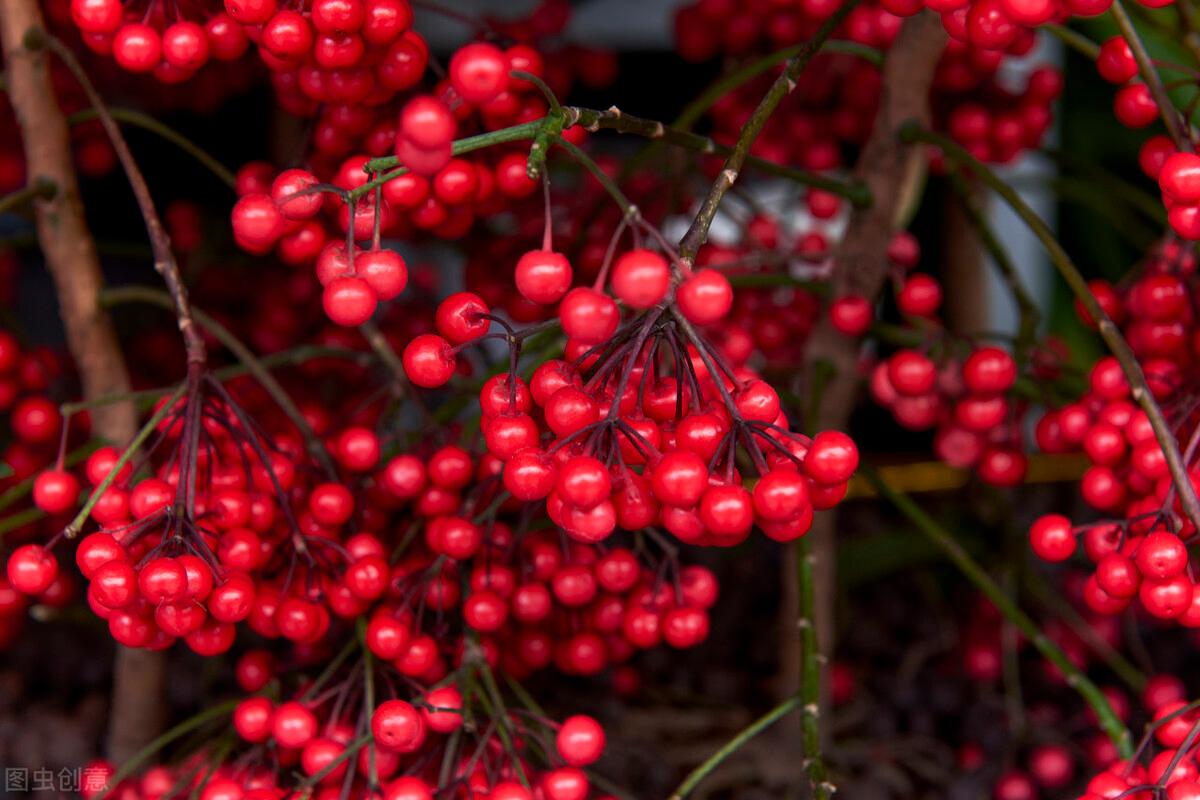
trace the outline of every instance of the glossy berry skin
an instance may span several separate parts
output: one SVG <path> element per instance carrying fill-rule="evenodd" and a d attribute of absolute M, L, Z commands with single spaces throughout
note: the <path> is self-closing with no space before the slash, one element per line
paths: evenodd
<path fill-rule="evenodd" d="M 421 95 L 410 100 L 401 111 L 399 123 L 401 133 L 418 148 L 426 150 L 434 150 L 446 146 L 453 140 L 456 124 L 452 113 L 440 100 L 428 95 Z"/>
<path fill-rule="evenodd" d="M 723 319 L 730 311 L 733 301 L 733 290 L 728 280 L 722 273 L 710 268 L 704 268 L 695 272 L 678 286 L 676 292 L 676 301 L 682 314 L 692 323 L 698 325 L 711 325 Z"/>
<path fill-rule="evenodd" d="M 1102 43 L 1096 61 L 1097 70 L 1103 79 L 1111 83 L 1119 85 L 1131 80 L 1138 74 L 1138 67 L 1130 46 L 1122 36 L 1114 36 Z"/>
<path fill-rule="evenodd" d="M 486 334 L 491 326 L 491 320 L 486 317 L 490 311 L 486 303 L 477 295 L 470 292 L 459 292 L 449 296 L 438 305 L 436 316 L 436 326 L 440 335 L 452 344 L 457 345 Z"/>
<path fill-rule="evenodd" d="M 412 705 L 402 700 L 395 699 L 384 702 L 377 707 L 371 719 L 371 730 L 375 740 L 381 746 L 400 753 L 412 753 L 420 747 L 426 737 L 426 725 L 422 714 Z"/>
<path fill-rule="evenodd" d="M 361 325 L 371 318 L 377 306 L 378 297 L 367 280 L 356 275 L 344 275 L 333 280 L 325 287 L 322 299 L 323 307 L 330 320 L 337 324 L 349 327 Z"/>
<path fill-rule="evenodd" d="M 422 334 L 411 341 L 405 348 L 402 359 L 406 374 L 414 384 L 427 388 L 434 388 L 445 384 L 453 374 L 456 360 L 447 341 L 441 337 L 431 334 Z"/>
<path fill-rule="evenodd" d="M 18 548 L 9 556 L 7 564 L 7 576 L 9 584 L 18 591 L 30 595 L 40 594 L 47 589 L 58 575 L 58 563 L 54 556 L 38 544 L 26 544 Z"/>
<path fill-rule="evenodd" d="M 1062 515 L 1050 514 L 1039 518 L 1030 529 L 1030 543 L 1035 554 L 1044 560 L 1054 562 L 1064 561 L 1072 555 L 1076 548 L 1076 540 L 1071 528 L 1071 521 Z"/>
<path fill-rule="evenodd" d="M 318 721 L 311 711 L 298 701 L 288 701 L 276 708 L 271 723 L 273 736 L 280 746 L 291 748 L 302 747 L 315 738 L 318 730 Z"/>
<path fill-rule="evenodd" d="M 814 438 L 804 462 L 805 473 L 816 483 L 828 486 L 838 485 L 847 482 L 857 468 L 859 458 L 857 448 L 849 436 L 838 431 L 822 431 Z"/>
<path fill-rule="evenodd" d="M 1188 556 L 1186 548 L 1178 536 L 1166 532 L 1156 531 L 1147 535 L 1139 545 L 1135 562 L 1139 570 L 1147 579 L 1162 580 L 1173 578 L 1183 572 L 1188 563 Z"/>
<path fill-rule="evenodd" d="M 71 16 L 76 26 L 85 33 L 98 34 L 110 33 L 114 31 L 120 26 L 122 19 L 122 7 L 119 0 L 72 0 L 70 7 Z"/>
<path fill-rule="evenodd" d="M 829 314 L 831 323 L 838 332 L 848 336 L 862 336 L 869 329 L 874 317 L 874 312 L 868 300 L 860 295 L 848 295 L 838 298 L 831 304 Z"/>
<path fill-rule="evenodd" d="M 570 339 L 589 345 L 600 344 L 611 338 L 618 328 L 620 319 L 617 304 L 608 296 L 589 287 L 576 287 L 567 292 L 559 305 L 559 313 L 564 331 Z"/>
<path fill-rule="evenodd" d="M 33 486 L 33 499 L 36 506 L 48 514 L 60 514 L 75 506 L 79 496 L 80 486 L 78 479 L 70 473 L 63 471 L 52 470 L 39 474 Z"/>
<path fill-rule="evenodd" d="M 271 197 L 265 194 L 249 194 L 240 198 L 235 205 L 232 214 L 232 227 L 239 240 L 253 247 L 272 246 L 284 234 L 286 223 L 283 216 Z"/>
<path fill-rule="evenodd" d="M 798 472 L 787 470 L 776 470 L 763 475 L 753 489 L 753 496 L 755 511 L 760 518 L 772 521 L 783 521 L 797 516 L 809 502 L 807 484 Z"/>
<path fill-rule="evenodd" d="M 1164 163 L 1158 175 L 1159 185 L 1163 192 L 1175 202 L 1189 205 L 1200 202 L 1200 156 L 1189 152 L 1172 154 Z"/>
<path fill-rule="evenodd" d="M 936 379 L 936 369 L 932 361 L 924 355 L 912 350 L 899 350 L 888 359 L 888 376 L 895 389 L 902 394 L 910 396 L 925 395 L 933 389 Z"/>
<path fill-rule="evenodd" d="M 583 715 L 575 715 L 564 720 L 555 740 L 556 748 L 565 763 L 575 767 L 584 767 L 593 763 L 599 758 L 605 747 L 605 735 L 603 729 L 593 718 Z"/>
<path fill-rule="evenodd" d="M 162 41 L 158 31 L 146 24 L 130 24 L 122 27 L 117 32 L 113 41 L 113 55 L 118 64 L 127 71 L 135 73 L 142 73 L 151 71 L 158 65 L 162 57 Z"/>
<path fill-rule="evenodd" d="M 664 299 L 670 286 L 670 267 L 666 259 L 657 253 L 647 250 L 633 250 L 620 256 L 612 266 L 611 281 L 613 291 L 617 298 L 632 309 L 641 310 L 656 305 Z"/>
<path fill-rule="evenodd" d="M 476 42 L 461 47 L 451 58 L 448 71 L 451 84 L 459 95 L 470 103 L 481 104 L 491 101 L 505 89 L 509 80 L 508 74 L 509 66 L 504 53 L 500 48 L 490 43 Z"/>
<path fill-rule="evenodd" d="M 559 253 L 540 250 L 532 250 L 523 255 L 517 263 L 514 273 L 514 279 L 518 290 L 524 298 L 534 303 L 547 304 L 558 302 L 566 293 L 570 287 L 572 279 L 572 268 L 566 257 Z"/>
<path fill-rule="evenodd" d="M 584 800 L 587 796 L 589 789 L 589 782 L 584 772 L 579 768 L 571 766 L 567 766 L 546 773 L 543 777 L 541 787 L 548 800 Z"/>

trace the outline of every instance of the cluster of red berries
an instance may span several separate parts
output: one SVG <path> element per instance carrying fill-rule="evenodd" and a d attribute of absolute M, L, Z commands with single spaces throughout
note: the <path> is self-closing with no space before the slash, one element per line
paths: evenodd
<path fill-rule="evenodd" d="M 680 568 L 669 558 L 658 572 L 644 566 L 633 552 L 621 546 L 608 549 L 572 541 L 566 548 L 555 535 L 534 532 L 522 537 L 515 549 L 511 529 L 499 522 L 493 524 L 486 540 L 478 526 L 460 517 L 448 516 L 433 519 L 425 530 L 428 548 L 450 562 L 440 566 L 435 557 L 415 556 L 402 560 L 394 571 L 405 576 L 428 576 L 423 603 L 441 612 L 460 605 L 465 634 L 474 631 L 485 660 L 517 679 L 551 666 L 565 674 L 596 675 L 609 665 L 625 663 L 638 651 L 665 643 L 679 650 L 694 647 L 708 638 L 708 610 L 716 602 L 718 587 L 714 574 L 699 565 Z M 403 598 L 389 597 L 371 612 L 365 636 L 366 645 L 381 659 L 391 661 L 402 673 L 440 681 L 446 669 L 435 640 L 416 629 L 411 590 Z M 469 646 L 465 637 L 452 648 L 456 658 Z M 473 566 L 457 566 L 474 547 Z M 468 592 L 463 594 L 458 587 L 465 572 Z"/>
<path fill-rule="evenodd" d="M 373 314 L 379 301 L 391 301 L 402 292 L 408 281 L 407 264 L 397 252 L 380 247 L 377 235 L 369 251 L 363 252 L 352 242 L 340 244 L 331 240 L 325 226 L 315 218 L 329 202 L 323 194 L 316 177 L 305 169 L 291 169 L 271 178 L 266 164 L 264 170 L 242 170 L 245 191 L 233 209 L 232 224 L 236 240 L 243 249 L 261 254 L 275 249 L 283 262 L 296 267 L 315 266 L 319 282 L 325 287 L 323 305 L 330 319 L 340 325 L 358 325 L 368 320 Z M 351 221 L 351 204 L 340 202 L 339 223 L 356 238 L 372 239 L 377 215 L 382 220 L 388 216 L 387 205 L 375 210 L 372 204 L 363 204 L 366 213 L 360 214 L 356 208 Z M 360 160 L 357 165 L 364 182 L 366 177 Z"/>
<path fill-rule="evenodd" d="M 1020 428 L 1021 404 L 1009 396 L 1018 375 L 1017 363 L 1008 351 L 997 347 L 976 347 L 962 360 L 947 356 L 939 365 L 928 354 L 916 349 L 901 348 L 877 364 L 872 371 L 870 387 L 873 398 L 883 407 L 889 409 L 901 425 L 912 430 L 935 429 L 934 454 L 947 463 L 958 468 L 973 468 L 983 481 L 996 486 L 1015 486 L 1024 479 L 1027 465 Z"/>
<path fill-rule="evenodd" d="M 1076 402 L 1047 412 L 1037 425 L 1036 441 L 1046 452 L 1084 451 L 1092 464 L 1080 482 L 1083 497 L 1090 505 L 1114 519 L 1076 527 L 1063 515 L 1046 515 L 1035 523 L 1029 534 L 1035 553 L 1049 561 L 1064 561 L 1076 551 L 1079 536 L 1083 538 L 1084 552 L 1096 567 L 1084 594 L 1087 604 L 1096 611 L 1113 614 L 1125 608 L 1136 595 L 1149 613 L 1161 618 L 1175 618 L 1188 627 L 1200 624 L 1200 602 L 1196 602 L 1186 543 L 1195 533 L 1178 500 L 1165 457 L 1147 416 L 1137 405 L 1120 364 L 1115 357 L 1103 357 L 1088 374 L 1089 391 Z M 1093 281 L 1092 290 L 1100 304 L 1121 328 L 1138 358 L 1151 392 L 1171 422 L 1189 465 L 1195 459 L 1195 429 L 1187 388 L 1187 373 L 1194 361 L 1197 341 L 1193 305 L 1196 256 L 1170 240 L 1149 254 L 1139 275 L 1119 290 L 1102 281 Z M 1092 319 L 1080 309 L 1087 323 Z"/>
<path fill-rule="evenodd" d="M 1005 50 L 1023 37 L 1031 37 L 1032 29 L 1050 22 L 1063 22 L 1072 16 L 1093 17 L 1107 12 L 1112 0 L 931 0 L 879 0 L 883 6 L 896 15 L 906 17 L 927 9 L 939 13 L 946 31 L 954 38 L 988 50 Z M 1157 8 L 1170 4 L 1173 0 L 1139 0 L 1144 7 Z"/>
<path fill-rule="evenodd" d="M 1151 678 L 1142 693 L 1141 702 L 1150 719 L 1144 741 L 1131 760 L 1118 760 L 1115 753 L 1095 766 L 1099 771 L 1088 780 L 1085 791 L 1077 800 L 1104 800 L 1117 797 L 1142 798 L 1162 797 L 1168 800 L 1200 800 L 1200 772 L 1196 760 L 1197 739 L 1200 734 L 1200 713 L 1195 702 L 1187 702 L 1185 689 L 1178 677 L 1158 675 Z M 1129 716 L 1129 706 L 1127 702 L 1121 710 L 1123 720 Z"/>
<path fill-rule="evenodd" d="M 648 309 L 620 329 L 616 303 L 595 289 L 575 289 L 564 298 L 561 322 L 568 335 L 567 361 L 554 359 L 538 365 L 528 383 L 512 372 L 489 379 L 481 390 L 481 430 L 490 455 L 503 464 L 504 487 L 525 503 L 545 500 L 551 520 L 580 542 L 598 542 L 620 527 L 631 531 L 659 524 L 685 542 L 726 545 L 743 542 L 756 522 L 771 538 L 788 541 L 807 533 L 814 509 L 833 507 L 842 497 L 859 458 L 852 441 L 842 433 L 825 431 L 812 440 L 789 432 L 776 391 L 746 368 L 718 370 L 713 359 L 721 356 L 684 321 L 717 322 L 729 308 L 729 283 L 713 269 L 699 269 L 679 285 L 675 300 L 662 304 L 671 282 L 670 266 L 662 256 L 642 249 L 624 254 L 612 268 L 617 296 L 634 309 Z M 417 336 L 405 349 L 403 360 L 409 378 L 422 387 L 441 386 L 454 374 L 457 350 L 491 335 L 514 339 L 515 334 L 488 334 L 493 319 L 479 296 L 461 292 L 442 302 L 437 315 L 439 333 Z M 752 492 L 744 487 L 733 461 L 740 442 L 748 448 L 761 477 Z M 567 289 L 559 271 L 547 282 L 546 271 L 535 271 L 537 291 L 554 282 L 554 292 L 537 296 L 550 303 Z M 552 252 L 531 251 L 540 261 L 559 266 L 566 261 Z M 529 296 L 531 284 L 518 267 L 518 287 Z M 669 374 L 664 353 L 671 353 L 676 375 Z M 705 280 L 716 290 L 688 291 Z"/>
<path fill-rule="evenodd" d="M 1062 91 L 1062 74 L 1051 66 L 1033 70 L 1024 89 L 1014 93 L 995 78 L 1005 57 L 1028 55 L 1034 44 L 1034 33 L 1023 25 L 1040 25 L 1014 7 L 1022 4 L 1055 7 L 1053 0 L 940 1 L 928 4 L 920 0 L 895 0 L 856 6 L 833 37 L 887 51 L 898 32 L 902 19 L 928 7 L 940 13 L 951 38 L 935 71 L 932 100 L 936 124 L 986 162 L 1006 162 L 1041 143 L 1052 122 L 1052 105 Z M 868 137 L 879 104 L 880 76 L 878 68 L 859 57 L 826 53 L 816 57 L 805 72 L 796 91 L 786 100 L 755 143 L 755 152 L 767 158 L 818 171 L 841 166 L 841 142 L 860 146 Z M 802 3 L 792 9 L 769 4 L 741 6 L 722 0 L 699 0 L 678 10 L 675 20 L 677 45 L 684 58 L 702 62 L 719 52 L 740 58 L 760 50 L 770 52 L 809 36 L 834 8 L 816 3 Z M 763 88 L 750 84 L 714 103 L 710 114 L 718 140 L 735 141 L 740 126 L 752 111 Z M 1005 18 L 1011 11 L 1020 25 Z"/>
<path fill-rule="evenodd" d="M 116 768 L 103 760 L 85 768 L 93 776 L 84 798 L 94 796 L 101 785 L 133 800 L 148 800 L 175 791 L 193 791 L 202 800 L 274 800 L 302 790 L 321 800 L 337 798 L 345 787 L 360 794 L 371 787 L 387 800 L 430 800 L 441 791 L 458 790 L 469 796 L 482 794 L 502 800 L 585 800 L 592 786 L 584 770 L 600 758 L 606 747 L 605 731 L 593 717 L 575 714 L 558 723 L 535 714 L 495 716 L 493 697 L 452 682 L 424 689 L 407 700 L 393 696 L 369 710 L 360 693 L 348 694 L 357 675 L 344 675 L 330 686 L 314 682 L 280 703 L 261 691 L 278 678 L 274 657 L 265 651 L 251 650 L 238 659 L 237 676 L 242 689 L 256 694 L 237 703 L 231 722 L 244 751 L 239 759 L 200 750 L 176 766 L 153 766 L 138 777 L 108 787 Z M 259 765 L 253 753 L 270 751 L 276 770 Z M 367 678 L 391 685 L 392 677 L 385 668 Z M 467 725 L 468 717 L 482 726 Z"/>
<path fill-rule="evenodd" d="M 1018 91 L 1011 91 L 993 80 L 973 85 L 969 79 L 957 77 L 956 73 L 970 71 L 955 69 L 955 59 L 968 60 L 976 53 L 993 53 L 997 51 L 976 50 L 957 40 L 951 40 L 937 74 L 945 74 L 946 87 L 943 95 L 936 100 L 935 124 L 984 163 L 1009 163 L 1026 150 L 1040 148 L 1053 122 L 1053 106 L 1063 91 L 1063 77 L 1060 70 L 1051 66 L 1039 66 L 1029 73 L 1024 87 Z M 965 84 L 961 89 L 955 83 L 961 80 Z"/>
<path fill-rule="evenodd" d="M 1149 142 L 1142 152 L 1152 159 L 1158 171 L 1150 176 L 1157 180 L 1168 215 L 1168 221 L 1173 231 L 1185 239 L 1192 241 L 1200 240 L 1200 156 L 1193 152 L 1178 152 L 1167 137 L 1156 137 L 1153 145 Z"/>
<path fill-rule="evenodd" d="M 896 234 L 888 251 L 896 286 L 895 303 L 902 316 L 917 323 L 927 344 L 917 347 L 900 347 L 872 367 L 869 386 L 874 401 L 889 411 L 901 426 L 916 431 L 936 429 L 933 446 L 937 457 L 957 468 L 973 468 L 984 482 L 998 486 L 1014 486 L 1024 479 L 1027 465 L 1020 422 L 1028 405 L 1012 395 L 1020 367 L 1012 354 L 1003 348 L 928 336 L 939 333 L 937 315 L 944 295 L 939 282 L 927 273 L 909 272 L 919 260 L 919 248 L 909 233 Z M 860 295 L 848 295 L 834 299 L 829 309 L 833 327 L 850 337 L 867 333 L 874 319 L 874 308 Z"/>
<path fill-rule="evenodd" d="M 133 73 L 153 73 L 155 78 L 164 83 L 176 83 L 189 79 L 210 60 L 235 61 L 248 51 L 251 41 L 241 23 L 210 2 L 191 3 L 186 9 L 157 0 L 127 7 L 121 0 L 70 0 L 70 17 L 81 33 L 83 42 L 96 53 L 113 58 L 124 69 Z"/>

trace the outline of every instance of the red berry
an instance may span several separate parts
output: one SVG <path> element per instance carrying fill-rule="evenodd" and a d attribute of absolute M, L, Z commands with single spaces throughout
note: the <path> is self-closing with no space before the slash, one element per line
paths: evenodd
<path fill-rule="evenodd" d="M 400 753 L 412 753 L 420 747 L 426 737 L 426 724 L 421 712 L 409 703 L 398 699 L 392 699 L 384 702 L 377 707 L 371 719 L 371 730 L 375 740 L 380 746 Z"/>
<path fill-rule="evenodd" d="M 39 474 L 33 486 L 33 501 L 38 508 L 49 514 L 60 514 L 75 506 L 79 496 L 80 488 L 79 481 L 70 472 L 51 470 Z"/>
<path fill-rule="evenodd" d="M 572 268 L 565 256 L 559 253 L 533 249 L 521 257 L 516 266 L 514 276 L 517 289 L 524 298 L 534 303 L 547 304 L 556 302 L 563 298 L 572 283 Z"/>
<path fill-rule="evenodd" d="M 456 360 L 448 342 L 440 336 L 429 334 L 422 334 L 409 342 L 404 351 L 402 359 L 406 375 L 414 384 L 427 388 L 434 388 L 444 385 L 454 373 Z"/>
<path fill-rule="evenodd" d="M 1031 528 L 1029 535 L 1031 546 L 1035 554 L 1044 560 L 1052 562 L 1064 561 L 1072 555 L 1076 548 L 1076 540 L 1071 528 L 1071 521 L 1062 515 L 1051 514 L 1040 517 Z"/>
<path fill-rule="evenodd" d="M 592 764 L 599 758 L 605 747 L 605 735 L 603 729 L 593 718 L 583 715 L 568 717 L 562 724 L 556 737 L 556 749 L 566 764 L 576 767 L 583 767 Z"/>
<path fill-rule="evenodd" d="M 456 92 L 467 101 L 479 105 L 491 101 L 505 89 L 509 80 L 508 76 L 509 66 L 504 52 L 493 44 L 482 42 L 475 42 L 462 47 L 451 58 L 448 71 L 450 82 Z"/>
<path fill-rule="evenodd" d="M 378 299 L 371 285 L 366 279 L 353 275 L 344 275 L 334 279 L 325 287 L 322 300 L 323 307 L 330 320 L 337 324 L 350 327 L 363 324 L 372 316 L 376 308 Z"/>
<path fill-rule="evenodd" d="M 45 591 L 58 575 L 58 563 L 54 556 L 38 544 L 27 544 L 19 547 L 9 556 L 7 564 L 7 575 L 8 581 L 14 589 L 28 595 L 38 595 Z"/>

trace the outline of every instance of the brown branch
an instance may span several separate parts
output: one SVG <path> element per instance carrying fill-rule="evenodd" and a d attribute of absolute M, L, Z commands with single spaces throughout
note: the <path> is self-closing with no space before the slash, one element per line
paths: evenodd
<path fill-rule="evenodd" d="M 700 210 L 680 242 L 679 251 L 682 260 L 690 266 L 704 241 L 723 196 L 736 181 L 753 144 L 781 101 L 796 88 L 799 77 L 824 43 L 862 0 L 845 0 L 840 6 L 803 45 L 797 54 L 786 62 L 785 69 L 774 82 L 742 129 L 737 142 L 701 205 Z"/>
<path fill-rule="evenodd" d="M 37 232 L 46 265 L 54 281 L 69 350 L 77 366 L 84 400 L 128 393 L 131 388 L 128 373 L 109 315 L 97 301 L 104 282 L 94 241 L 87 226 L 71 158 L 68 125 L 57 104 L 45 50 L 25 48 L 26 36 L 42 30 L 43 22 L 37 0 L 0 0 L 0 42 L 3 46 L 8 90 L 22 133 L 28 175 L 32 183 L 51 182 L 57 189 L 53 197 L 34 199 Z M 108 755 L 115 760 L 124 761 L 152 739 L 163 723 L 162 688 L 165 676 L 162 654 L 118 648 L 114 669 L 114 686 L 110 709 Z M 129 443 L 137 428 L 136 405 L 131 401 L 94 407 L 90 411 L 94 434 L 119 446 Z"/>
<path fill-rule="evenodd" d="M 867 185 L 874 204 L 853 214 L 835 260 L 831 298 L 853 291 L 872 299 L 882 290 L 887 272 L 886 252 L 916 159 L 925 158 L 924 152 L 898 140 L 899 127 L 908 119 L 929 119 L 928 97 L 934 70 L 948 38 L 937 15 L 924 12 L 905 21 L 883 67 L 881 103 L 874 128 L 851 175 Z M 790 548 L 784 566 L 784 595 L 781 619 L 787 629 L 796 626 L 796 609 L 806 607 L 802 595 L 809 592 L 815 594 L 812 617 L 802 621 L 801 637 L 787 637 L 783 657 L 784 693 L 794 693 L 800 685 L 802 638 L 811 644 L 815 640 L 823 663 L 827 663 L 833 644 L 833 581 L 835 512 L 818 513 L 801 554 L 798 547 Z M 806 410 L 809 431 L 845 428 L 860 386 L 857 371 L 858 342 L 834 330 L 826 312 L 822 316 L 806 348 L 805 391 L 814 391 L 813 405 Z M 811 710 L 789 733 L 805 741 L 806 754 L 815 746 L 817 714 L 826 701 L 827 683 L 820 680 L 820 693 L 812 692 L 812 680 L 805 680 L 804 707 Z M 797 573 L 813 576 L 805 586 Z"/>
<path fill-rule="evenodd" d="M 33 199 L 38 237 L 47 267 L 55 284 L 67 343 L 78 370 L 84 399 L 130 392 L 129 377 L 109 315 L 98 305 L 98 294 L 104 282 L 93 238 L 87 225 L 71 158 L 69 128 L 56 100 L 46 54 L 25 49 L 22 44 L 27 31 L 39 29 L 43 23 L 37 0 L 3 0 L 0 4 L 0 41 L 3 45 L 8 92 L 23 136 L 27 175 L 31 185 L 48 184 L 57 188 L 53 196 Z M 136 410 L 132 404 L 116 404 L 90 411 L 94 433 L 120 446 L 131 439 L 137 427 Z"/>

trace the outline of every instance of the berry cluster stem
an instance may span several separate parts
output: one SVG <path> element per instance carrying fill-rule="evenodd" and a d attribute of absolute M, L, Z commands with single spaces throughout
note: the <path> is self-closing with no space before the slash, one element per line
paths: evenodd
<path fill-rule="evenodd" d="M 201 326 L 230 351 L 272 398 L 300 433 L 306 444 L 306 449 L 328 475 L 335 475 L 336 471 L 325 445 L 313 430 L 289 394 L 251 350 L 218 321 L 200 310 L 189 308 L 189 312 Z M 169 311 L 177 307 L 172 297 L 163 291 L 141 286 L 124 286 L 104 290 L 100 296 L 100 303 L 106 307 L 132 302 L 154 305 Z"/>

